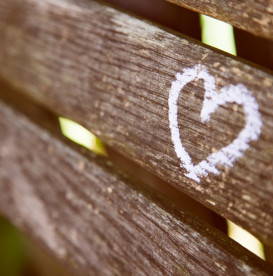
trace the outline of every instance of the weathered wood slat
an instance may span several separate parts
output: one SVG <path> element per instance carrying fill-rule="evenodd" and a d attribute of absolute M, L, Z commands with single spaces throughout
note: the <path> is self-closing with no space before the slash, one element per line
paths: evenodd
<path fill-rule="evenodd" d="M 87 127 L 120 152 L 155 174 L 222 215 L 234 221 L 258 236 L 265 242 L 273 244 L 273 186 L 272 182 L 273 138 L 272 130 L 273 124 L 273 98 L 272 89 L 273 79 L 271 75 L 241 62 L 231 57 L 219 53 L 184 38 L 179 37 L 150 24 L 126 15 L 116 10 L 93 1 L 61 1 L 12 0 L 0 2 L 0 27 L 1 33 L 0 56 L 0 74 L 11 83 L 25 90 L 25 94 L 45 105 L 55 112 L 71 118 Z M 215 77 L 217 88 L 242 83 L 250 90 L 258 103 L 263 125 L 261 135 L 258 140 L 250 142 L 250 147 L 231 169 L 220 169 L 221 174 L 217 176 L 210 174 L 198 183 L 185 176 L 186 170 L 180 166 L 180 161 L 175 152 L 170 133 L 168 114 L 168 101 L 171 85 L 175 78 L 176 73 L 200 63 L 208 68 L 208 72 Z M 193 81 L 184 88 L 178 104 L 180 133 L 186 148 L 196 164 L 213 152 L 229 144 L 238 134 L 244 126 L 245 116 L 240 106 L 229 104 L 219 108 L 208 124 L 201 123 L 200 114 L 204 92 L 202 81 Z"/>
<path fill-rule="evenodd" d="M 256 35 L 265 37 L 272 40 L 273 38 L 273 0 L 260 1 L 254 0 L 231 0 L 227 1 L 213 0 L 166 0 L 170 2 L 195 11 L 199 13 L 205 14 L 213 17 L 227 22 L 239 28 L 247 31 Z"/>
<path fill-rule="evenodd" d="M 82 155 L 31 121 L 21 113 L 0 102 L 0 210 L 30 236 L 48 248 L 52 254 L 62 262 L 78 270 L 81 275 L 141 275 L 270 275 L 273 270 L 270 266 L 235 243 L 219 232 L 185 213 L 174 213 L 163 208 L 159 202 L 152 201 L 128 184 L 122 177 L 96 157 Z"/>
<path fill-rule="evenodd" d="M 107 145 L 105 145 L 107 153 L 107 164 L 109 163 L 117 171 L 122 175 L 129 178 L 132 183 L 141 190 L 145 190 L 149 194 L 154 194 L 162 202 L 167 206 L 170 206 L 178 212 L 181 210 L 189 212 L 195 217 L 198 217 L 213 227 L 225 233 L 227 232 L 226 220 L 201 204 L 162 180 L 141 167 L 136 165 L 135 162 L 123 156 Z M 1 79 L 0 82 L 0 91 L 5 91 L 5 93 L 1 93 L 1 100 L 9 104 L 18 111 L 23 113 L 33 121 L 57 136 L 59 138 L 64 139 L 63 135 L 60 131 L 59 118 L 47 109 L 35 103 L 29 98 L 25 97 L 19 90 L 13 89 L 11 86 Z M 69 146 L 74 148 L 84 150 L 70 141 Z M 88 150 L 82 151 L 80 152 L 84 154 Z"/>

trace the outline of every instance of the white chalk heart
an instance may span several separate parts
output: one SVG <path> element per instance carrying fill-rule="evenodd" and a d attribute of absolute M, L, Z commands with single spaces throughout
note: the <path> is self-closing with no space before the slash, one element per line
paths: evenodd
<path fill-rule="evenodd" d="M 169 97 L 169 123 L 171 132 L 171 136 L 177 156 L 181 161 L 181 166 L 187 170 L 186 176 L 200 183 L 200 177 L 205 177 L 210 173 L 218 175 L 220 172 L 217 166 L 232 167 L 235 161 L 242 156 L 245 151 L 249 148 L 249 143 L 259 138 L 261 132 L 262 124 L 261 116 L 259 112 L 259 106 L 249 90 L 243 84 L 225 86 L 218 92 L 216 91 L 215 82 L 215 78 L 209 74 L 206 67 L 200 64 L 193 67 L 184 69 L 182 74 L 178 73 L 175 80 L 172 84 Z M 200 116 L 203 123 L 209 121 L 212 113 L 214 113 L 219 106 L 229 103 L 236 103 L 243 106 L 244 113 L 246 118 L 244 127 L 234 141 L 229 145 L 224 147 L 217 152 L 210 154 L 207 158 L 196 165 L 193 164 L 190 156 L 184 147 L 180 134 L 178 124 L 178 104 L 179 94 L 183 92 L 183 87 L 194 80 L 198 80 L 203 79 L 205 91 L 204 100 Z"/>

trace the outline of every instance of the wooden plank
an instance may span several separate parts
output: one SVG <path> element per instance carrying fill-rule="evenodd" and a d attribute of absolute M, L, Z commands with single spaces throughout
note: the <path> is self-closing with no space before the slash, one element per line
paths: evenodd
<path fill-rule="evenodd" d="M 273 126 L 272 75 L 243 63 L 232 57 L 224 55 L 186 39 L 174 35 L 159 28 L 94 1 L 40 1 L 30 0 L 24 1 L 12 0 L 0 2 L 0 22 L 1 34 L 0 57 L 0 75 L 11 83 L 25 90 L 25 94 L 60 114 L 71 118 L 88 128 L 121 153 L 156 175 L 222 215 L 241 225 L 267 243 L 273 244 L 273 188 L 272 184 L 273 170 L 272 166 L 273 154 L 272 145 L 273 135 L 271 130 Z M 230 169 L 220 169 L 220 175 L 209 174 L 199 183 L 185 176 L 186 172 L 176 152 L 171 138 L 168 103 L 171 86 L 176 74 L 201 63 L 215 79 L 217 87 L 242 84 L 250 90 L 253 96 L 250 101 L 257 102 L 263 126 L 258 141 L 251 141 L 249 147 Z M 233 141 L 245 124 L 245 115 L 241 106 L 230 104 L 218 108 L 209 123 L 201 124 L 200 113 L 203 102 L 204 88 L 202 81 L 197 80 L 185 86 L 178 102 L 180 135 L 195 164 Z"/>
<path fill-rule="evenodd" d="M 166 0 L 172 3 L 179 5 L 202 14 L 205 14 L 210 16 L 221 20 L 231 24 L 239 28 L 247 31 L 255 35 L 264 37 L 271 40 L 273 39 L 273 1 L 271 0 L 262 1 L 250 0 L 231 0 L 227 1 L 213 0 Z"/>
<path fill-rule="evenodd" d="M 68 268 L 76 269 L 80 275 L 187 275 L 272 275 L 273 268 L 216 230 L 186 213 L 167 210 L 160 202 L 154 201 L 141 193 L 103 161 L 93 156 L 85 156 L 74 150 L 31 121 L 21 113 L 0 102 L 0 129 L 1 133 L 0 156 L 0 210 L 31 237 L 40 243 Z"/>
<path fill-rule="evenodd" d="M 135 162 L 124 157 L 111 147 L 104 145 L 107 152 L 107 163 L 110 162 L 114 169 L 118 171 L 123 175 L 130 178 L 131 182 L 137 187 L 142 190 L 144 190 L 149 194 L 155 194 L 165 205 L 170 206 L 178 212 L 182 210 L 190 212 L 194 216 L 198 217 L 206 222 L 213 227 L 225 233 L 227 232 L 227 227 L 226 220 L 190 197 L 179 191 L 170 185 L 141 167 L 136 165 Z M 7 83 L 0 78 L 0 91 L 6 91 L 0 95 L 2 100 L 10 105 L 15 109 L 25 114 L 29 118 L 58 137 L 64 139 L 63 135 L 60 131 L 60 126 L 58 118 L 53 113 L 24 96 L 24 95 L 21 91 L 14 89 Z M 80 148 L 69 140 L 69 146 L 78 149 Z"/>

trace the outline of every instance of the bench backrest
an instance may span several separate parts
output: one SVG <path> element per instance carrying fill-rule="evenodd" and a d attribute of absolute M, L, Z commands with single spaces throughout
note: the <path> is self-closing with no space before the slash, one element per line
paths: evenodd
<path fill-rule="evenodd" d="M 147 177 L 146 182 L 153 182 L 172 187 L 172 194 L 183 192 L 198 202 L 253 233 L 269 246 L 273 246 L 273 183 L 273 132 L 273 78 L 272 73 L 234 57 L 206 46 L 100 2 L 93 1 L 51 0 L 12 0 L 0 2 L 0 74 L 3 87 L 0 122 L 1 135 L 0 206 L 2 212 L 34 238 L 41 242 L 63 263 L 72 263 L 74 269 L 88 275 L 141 274 L 156 275 L 161 274 L 204 275 L 208 274 L 227 275 L 271 274 L 272 267 L 228 239 L 225 235 L 175 204 L 160 195 L 164 190 L 152 192 L 157 184 L 148 190 L 144 177 L 137 178 L 132 172 L 137 169 Z M 219 1 L 178 1 L 171 1 L 224 20 L 248 31 L 272 39 L 272 2 L 265 5 L 250 1 L 239 4 L 233 1 L 225 5 Z M 80 151 L 63 140 L 55 129 L 55 121 L 51 119 L 52 114 L 68 117 L 89 129 L 127 160 L 133 161 L 130 173 L 123 173 L 127 161 L 120 163 Z M 37 107 L 33 109 L 19 104 L 21 98 Z"/>

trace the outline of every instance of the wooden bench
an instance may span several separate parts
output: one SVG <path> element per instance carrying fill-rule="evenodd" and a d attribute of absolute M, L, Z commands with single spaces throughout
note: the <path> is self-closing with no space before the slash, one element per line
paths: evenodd
<path fill-rule="evenodd" d="M 0 2 L 0 87 L 0 131 L 1 135 L 0 154 L 0 211 L 60 263 L 77 275 L 273 275 L 273 265 L 268 261 L 263 261 L 226 236 L 219 228 L 217 220 L 229 219 L 255 235 L 269 248 L 273 246 L 273 91 L 273 77 L 271 71 L 207 46 L 164 27 L 143 19 L 107 3 L 88 0 L 11 0 Z M 225 20 L 238 27 L 269 39 L 273 39 L 273 2 L 242 1 L 240 5 L 234 0 L 225 5 L 219 1 L 178 1 L 171 1 L 197 11 Z M 96 134 L 107 145 L 108 157 L 98 156 L 67 141 L 59 131 L 58 116 L 70 118 Z M 180 9 L 165 2 L 167 9 Z"/>

